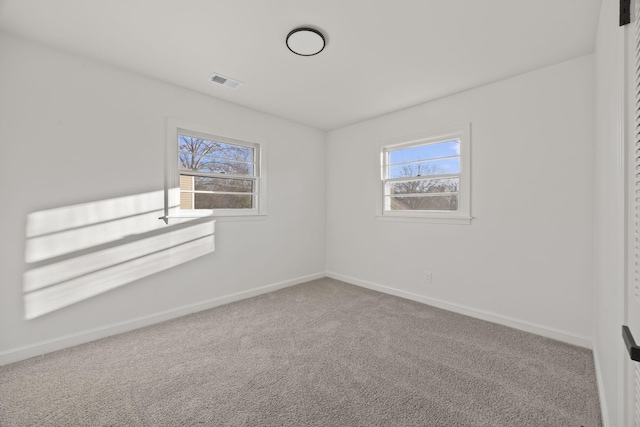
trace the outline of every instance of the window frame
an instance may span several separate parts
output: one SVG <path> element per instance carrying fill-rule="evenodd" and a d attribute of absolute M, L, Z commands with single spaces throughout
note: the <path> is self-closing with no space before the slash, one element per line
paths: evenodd
<path fill-rule="evenodd" d="M 377 208 L 376 217 L 383 220 L 400 221 L 413 221 L 439 223 L 470 224 L 471 220 L 471 179 L 470 122 L 436 130 L 391 139 L 384 142 L 380 149 L 380 179 L 377 192 Z M 387 210 L 385 201 L 387 184 L 393 178 L 388 178 L 389 165 L 388 161 L 391 152 L 403 149 L 449 141 L 453 139 L 460 139 L 460 174 L 448 174 L 444 177 L 458 176 L 459 180 L 458 201 L 458 209 L 454 211 L 432 210 Z"/>
<path fill-rule="evenodd" d="M 170 117 L 167 120 L 167 131 L 166 136 L 167 142 L 166 155 L 165 220 L 172 219 L 178 220 L 183 219 L 208 217 L 227 218 L 234 220 L 248 219 L 258 219 L 267 215 L 266 202 L 266 161 L 267 143 L 264 138 L 203 124 L 195 123 Z M 180 181 L 181 171 L 178 164 L 179 156 L 179 135 L 207 139 L 250 148 L 254 148 L 254 176 L 217 176 L 207 173 L 201 176 L 254 180 L 253 201 L 254 208 L 249 209 L 180 209 Z"/>

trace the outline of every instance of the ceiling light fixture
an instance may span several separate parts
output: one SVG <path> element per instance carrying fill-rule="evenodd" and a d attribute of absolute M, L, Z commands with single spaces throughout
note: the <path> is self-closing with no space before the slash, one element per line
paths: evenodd
<path fill-rule="evenodd" d="M 305 27 L 293 29 L 287 36 L 286 41 L 287 47 L 295 54 L 303 56 L 312 56 L 321 52 L 325 46 L 325 39 L 322 33 L 314 29 Z"/>

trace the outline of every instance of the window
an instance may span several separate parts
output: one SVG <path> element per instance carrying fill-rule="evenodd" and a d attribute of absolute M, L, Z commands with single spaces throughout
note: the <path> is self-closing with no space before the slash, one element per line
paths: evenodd
<path fill-rule="evenodd" d="M 442 222 L 470 223 L 470 154 L 469 150 L 470 124 L 445 129 L 393 140 L 382 148 L 382 162 L 381 217 L 414 219 L 418 218 Z"/>
<path fill-rule="evenodd" d="M 193 124 L 169 118 L 168 125 L 168 212 L 167 217 L 230 216 L 252 216 L 266 214 L 264 193 L 265 189 L 264 159 L 266 148 L 266 142 L 259 138 L 211 128 L 205 125 Z"/>

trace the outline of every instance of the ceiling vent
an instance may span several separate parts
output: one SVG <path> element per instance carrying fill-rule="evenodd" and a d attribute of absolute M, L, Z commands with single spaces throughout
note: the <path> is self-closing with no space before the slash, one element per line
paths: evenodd
<path fill-rule="evenodd" d="M 236 89 L 242 85 L 243 83 L 225 76 L 215 73 L 211 76 L 210 80 L 213 82 L 232 89 Z"/>

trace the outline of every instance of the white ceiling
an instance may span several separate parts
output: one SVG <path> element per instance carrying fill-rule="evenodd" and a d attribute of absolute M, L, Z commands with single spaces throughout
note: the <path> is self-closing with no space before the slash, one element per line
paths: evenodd
<path fill-rule="evenodd" d="M 324 130 L 333 129 L 593 52 L 601 0 L 203 0 L 0 0 L 0 30 L 19 35 L 114 64 L 171 83 Z M 285 36 L 297 26 L 311 26 L 322 31 L 329 39 L 325 50 L 315 57 L 303 57 L 292 54 L 285 45 Z M 214 72 L 242 81 L 244 85 L 235 91 L 208 81 Z"/>

